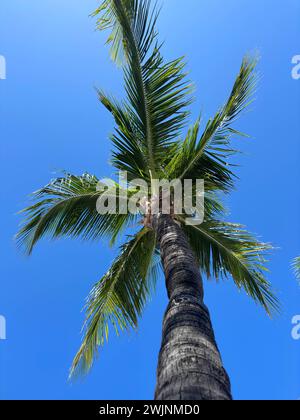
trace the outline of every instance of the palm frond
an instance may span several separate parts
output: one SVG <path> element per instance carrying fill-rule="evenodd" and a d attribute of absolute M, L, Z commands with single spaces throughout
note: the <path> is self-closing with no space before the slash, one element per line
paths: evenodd
<path fill-rule="evenodd" d="M 119 104 L 115 99 L 111 98 L 102 91 L 98 89 L 98 96 L 100 101 L 107 109 L 112 114 L 117 125 L 115 132 L 111 137 L 112 142 L 115 146 L 112 163 L 118 170 L 127 172 L 128 180 L 133 180 L 138 178 L 149 179 L 149 169 L 146 157 L 146 151 L 143 147 L 143 143 L 138 139 L 141 139 L 141 134 L 138 127 L 135 124 L 135 119 L 132 115 L 132 111 L 126 103 Z"/>
<path fill-rule="evenodd" d="M 162 58 L 160 45 L 158 44 L 155 26 L 158 14 L 156 7 L 152 8 L 150 0 L 106 0 L 95 13 L 99 18 L 99 29 L 111 29 L 108 43 L 112 43 L 112 55 L 115 60 L 120 56 L 122 50 L 126 59 L 123 63 L 125 78 L 125 86 L 128 102 L 126 106 L 126 112 L 130 114 L 131 122 L 134 127 L 136 138 L 145 154 L 149 169 L 153 175 L 160 171 L 168 153 L 172 148 L 172 144 L 180 129 L 185 125 L 187 114 L 186 107 L 191 101 L 190 94 L 190 86 L 185 79 L 184 64 L 182 58 L 167 63 Z M 125 136 L 119 136 L 118 141 L 124 147 L 127 140 Z"/>
<path fill-rule="evenodd" d="M 125 64 L 124 63 L 128 58 L 127 48 L 123 40 L 123 34 L 122 27 L 120 26 L 115 14 L 114 9 L 115 6 L 113 0 L 104 0 L 100 6 L 92 13 L 92 16 L 97 18 L 97 29 L 102 31 L 103 30 L 109 30 L 109 35 L 107 39 L 107 44 L 110 45 L 110 52 L 112 60 L 120 66 Z M 132 19 L 132 14 L 136 6 L 134 0 L 123 0 L 122 5 L 130 19 Z"/>
<path fill-rule="evenodd" d="M 108 214 L 103 215 L 98 213 L 97 208 L 97 201 L 102 193 L 97 190 L 98 181 L 97 177 L 87 174 L 80 176 L 66 174 L 65 177 L 57 178 L 43 188 L 32 194 L 35 203 L 20 213 L 25 214 L 25 219 L 21 228 L 16 237 L 18 244 L 23 247 L 29 255 L 32 251 L 34 246 L 42 237 L 47 236 L 52 239 L 59 238 L 63 236 L 70 237 L 80 237 L 86 240 L 94 240 L 106 235 L 113 241 L 126 225 L 131 221 L 134 215 Z"/>
<path fill-rule="evenodd" d="M 297 257 L 293 262 L 293 268 L 297 278 L 298 279 L 300 280 L 300 257 Z"/>
<path fill-rule="evenodd" d="M 154 231 L 144 228 L 131 240 L 122 246 L 121 253 L 115 261 L 106 275 L 96 284 L 87 300 L 86 311 L 86 321 L 84 327 L 84 338 L 81 346 L 73 362 L 70 375 L 71 377 L 79 373 L 87 373 L 91 368 L 99 346 L 103 346 L 109 335 L 109 329 L 111 325 L 117 334 L 121 331 L 137 327 L 138 319 L 142 312 L 148 300 L 155 285 L 157 267 L 155 258 L 156 248 L 156 236 Z"/>
<path fill-rule="evenodd" d="M 221 191 L 226 191 L 233 187 L 233 184 L 232 180 L 234 176 L 227 163 L 220 159 L 214 159 L 210 154 L 205 151 L 202 155 L 197 164 L 184 178 L 193 180 L 202 179 L 205 181 L 205 188 L 206 192 Z M 166 167 L 166 172 L 171 179 L 183 179 L 182 175 L 189 166 L 194 160 L 199 148 L 198 139 L 200 128 L 200 119 L 198 119 L 194 125 L 189 130 L 185 140 Z"/>
<path fill-rule="evenodd" d="M 217 279 L 221 277 L 225 278 L 232 277 L 238 288 L 244 288 L 247 294 L 264 307 L 267 312 L 271 314 L 273 310 L 278 310 L 278 301 L 271 290 L 271 286 L 265 277 L 266 267 L 266 255 L 272 248 L 269 244 L 261 243 L 239 225 L 213 220 L 209 220 L 200 225 L 194 226 L 182 226 L 187 236 L 198 260 L 200 269 L 209 277 L 213 276 Z"/>
<path fill-rule="evenodd" d="M 168 171 L 171 176 L 175 176 L 181 179 L 205 179 L 207 186 L 211 189 L 216 189 L 228 192 L 234 185 L 235 176 L 231 169 L 228 157 L 237 152 L 231 145 L 232 136 L 246 136 L 233 128 L 233 125 L 239 116 L 247 107 L 251 102 L 251 97 L 255 89 L 257 78 L 255 71 L 257 60 L 246 57 L 243 61 L 240 70 L 229 98 L 226 104 L 213 118 L 209 120 L 203 133 L 198 142 L 199 130 L 199 122 L 198 120 L 188 134 L 182 148 L 169 165 Z"/>

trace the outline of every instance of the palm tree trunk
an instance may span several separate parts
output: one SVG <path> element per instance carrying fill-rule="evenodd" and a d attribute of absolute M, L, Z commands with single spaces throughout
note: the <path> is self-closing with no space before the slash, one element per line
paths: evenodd
<path fill-rule="evenodd" d="M 163 326 L 162 343 L 159 356 L 155 400 L 232 400 L 229 377 L 223 367 L 220 354 L 216 343 L 209 313 L 203 302 L 203 283 L 195 257 L 181 227 L 169 215 L 161 215 L 156 217 L 154 224 L 157 231 L 169 300 L 169 304 L 164 317 Z"/>

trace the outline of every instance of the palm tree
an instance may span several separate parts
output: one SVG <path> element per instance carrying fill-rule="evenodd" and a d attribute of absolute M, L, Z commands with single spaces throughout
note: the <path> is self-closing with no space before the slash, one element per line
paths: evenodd
<path fill-rule="evenodd" d="M 140 218 L 140 229 L 129 237 L 109 270 L 93 288 L 87 301 L 83 342 L 71 368 L 71 375 L 89 372 L 99 347 L 108 339 L 110 326 L 117 332 L 137 327 L 138 320 L 155 286 L 159 255 L 164 273 L 169 302 L 164 318 L 162 340 L 157 373 L 156 400 L 232 400 L 230 381 L 224 368 L 216 342 L 208 310 L 204 303 L 202 276 L 218 278 L 232 278 L 239 289 L 243 289 L 270 314 L 278 304 L 265 277 L 265 256 L 271 247 L 258 241 L 240 225 L 224 221 L 225 211 L 219 196 L 228 193 L 234 188 L 235 174 L 228 158 L 237 151 L 231 147 L 232 137 L 243 135 L 232 127 L 240 113 L 247 107 L 256 83 L 256 59 L 244 58 L 228 101 L 200 132 L 201 118 L 197 120 L 182 140 L 180 136 L 189 116 L 187 109 L 191 102 L 191 84 L 186 80 L 185 65 L 182 58 L 171 61 L 164 60 L 156 29 L 158 11 L 149 0 L 105 0 L 95 12 L 99 30 L 109 30 L 108 42 L 111 46 L 111 58 L 123 69 L 126 97 L 120 102 L 98 90 L 99 100 L 114 117 L 115 131 L 111 138 L 113 145 L 112 165 L 119 171 L 126 172 L 129 182 L 138 178 L 150 184 L 153 179 L 205 180 L 205 217 L 202 224 L 186 223 L 187 213 L 152 214 L 150 210 L 129 214 L 115 213 L 99 214 L 96 209 L 97 201 L 105 193 L 97 188 L 99 178 L 85 173 L 80 176 L 65 174 L 33 194 L 34 203 L 22 212 L 27 216 L 16 238 L 30 255 L 37 242 L 46 235 L 52 238 L 69 237 L 95 241 L 106 236 L 113 244 L 136 219 Z M 129 184 L 123 185 L 111 180 L 119 199 L 127 187 L 128 198 L 138 191 Z"/>

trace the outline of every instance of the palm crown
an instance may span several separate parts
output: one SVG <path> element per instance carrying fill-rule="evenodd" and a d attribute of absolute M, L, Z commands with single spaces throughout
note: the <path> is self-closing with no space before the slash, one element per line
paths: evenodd
<path fill-rule="evenodd" d="M 121 67 L 124 73 L 126 99 L 119 102 L 102 91 L 98 91 L 100 101 L 114 117 L 115 130 L 111 138 L 114 147 L 113 151 L 112 164 L 117 170 L 126 171 L 129 181 L 138 178 L 150 182 L 152 178 L 167 179 L 205 179 L 205 220 L 200 226 L 185 225 L 186 214 L 174 214 L 175 218 L 181 225 L 197 258 L 200 270 L 207 276 L 232 278 L 239 289 L 243 289 L 270 313 L 278 304 L 265 277 L 265 255 L 272 247 L 258 241 L 239 225 L 223 221 L 225 213 L 219 198 L 220 193 L 229 193 L 234 186 L 235 175 L 228 159 L 235 151 L 231 145 L 232 137 L 243 135 L 232 127 L 237 118 L 249 103 L 256 83 L 256 60 L 249 58 L 244 59 L 228 100 L 200 131 L 201 119 L 197 120 L 182 140 L 180 135 L 188 120 L 189 114 L 187 108 L 191 101 L 191 86 L 186 78 L 183 58 L 168 62 L 163 59 L 156 31 L 157 11 L 148 0 L 107 0 L 93 13 L 98 19 L 98 28 L 109 30 L 108 42 L 111 46 L 111 56 Z M 141 218 L 141 228 L 122 245 L 119 255 L 109 270 L 93 288 L 88 298 L 86 306 L 86 320 L 82 345 L 73 363 L 72 372 L 89 370 L 97 350 L 107 339 L 111 325 L 117 332 L 135 326 L 155 285 L 159 253 L 155 230 L 145 224 L 143 214 L 99 214 L 96 209 L 96 203 L 101 193 L 97 189 L 98 178 L 87 173 L 80 176 L 66 174 L 33 194 L 34 204 L 24 210 L 25 220 L 16 238 L 30 254 L 38 240 L 47 235 L 54 239 L 65 236 L 95 241 L 105 236 L 113 243 L 136 218 Z M 124 187 L 113 181 L 119 194 Z"/>

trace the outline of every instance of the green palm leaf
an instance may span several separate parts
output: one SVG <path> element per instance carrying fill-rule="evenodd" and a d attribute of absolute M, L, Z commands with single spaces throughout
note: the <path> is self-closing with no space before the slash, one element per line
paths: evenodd
<path fill-rule="evenodd" d="M 213 276 L 217 279 L 221 277 L 227 278 L 231 276 L 238 288 L 244 288 L 247 294 L 264 307 L 269 314 L 274 310 L 278 310 L 278 302 L 271 290 L 271 287 L 264 275 L 266 259 L 264 255 L 272 249 L 272 246 L 258 241 L 239 225 L 213 220 L 209 220 L 198 226 L 183 226 L 192 247 L 198 259 L 200 269 L 209 277 Z M 184 218 L 180 220 L 184 223 Z"/>
<path fill-rule="evenodd" d="M 98 179 L 94 176 L 87 174 L 80 176 L 76 176 L 68 174 L 64 177 L 55 179 L 48 185 L 33 194 L 33 199 L 35 203 L 21 212 L 26 215 L 21 228 L 16 237 L 17 241 L 25 250 L 29 255 L 32 251 L 34 246 L 42 237 L 47 236 L 53 239 L 64 236 L 69 237 L 81 237 L 85 240 L 94 240 L 106 235 L 113 241 L 127 224 L 134 219 L 134 215 L 108 214 L 102 215 L 97 212 L 97 201 L 102 193 L 97 191 Z"/>
<path fill-rule="evenodd" d="M 138 178 L 149 179 L 149 170 L 148 163 L 145 157 L 146 155 L 146 151 L 139 139 L 141 139 L 141 133 L 135 123 L 135 119 L 132 115 L 132 111 L 126 103 L 119 104 L 115 99 L 109 97 L 102 91 L 98 90 L 98 97 L 101 102 L 112 114 L 117 125 L 115 132 L 111 137 L 111 139 L 115 147 L 113 154 L 113 158 L 112 162 L 115 168 L 121 171 L 126 171 L 128 180 L 133 180 Z"/>
<path fill-rule="evenodd" d="M 213 118 L 209 120 L 203 133 L 198 142 L 200 119 L 189 132 L 186 139 L 177 155 L 174 156 L 168 167 L 169 176 L 184 179 L 205 179 L 208 188 L 221 190 L 227 192 L 233 187 L 235 176 L 230 168 L 228 157 L 237 151 L 230 146 L 233 135 L 246 136 L 235 130 L 233 126 L 239 116 L 247 107 L 251 102 L 251 97 L 256 85 L 257 76 L 255 71 L 257 60 L 246 57 L 243 61 L 240 70 L 229 98 L 226 104 Z"/>
<path fill-rule="evenodd" d="M 151 8 L 150 0 L 111 0 L 104 2 L 95 13 L 99 18 L 98 23 L 101 30 L 111 28 L 111 33 L 107 42 L 112 43 L 112 57 L 117 60 L 120 56 L 122 50 L 126 60 L 122 61 L 125 78 L 125 88 L 127 95 L 127 100 L 124 113 L 130 116 L 131 124 L 134 128 L 136 138 L 145 154 L 147 160 L 148 168 L 153 176 L 162 171 L 162 164 L 172 148 L 172 144 L 178 132 L 185 124 L 188 113 L 185 108 L 190 103 L 191 99 L 189 95 L 190 87 L 185 80 L 184 65 L 182 59 L 180 59 L 165 63 L 160 52 L 160 47 L 157 42 L 155 26 L 157 15 L 155 8 Z M 118 137 L 118 143 L 126 148 L 127 135 Z"/>
<path fill-rule="evenodd" d="M 300 257 L 298 257 L 294 260 L 293 265 L 293 266 L 297 279 L 299 279 L 300 281 Z"/>
<path fill-rule="evenodd" d="M 99 346 L 102 346 L 106 340 L 108 340 L 109 329 L 111 325 L 117 334 L 121 331 L 137 327 L 138 319 L 142 312 L 145 305 L 148 300 L 155 285 L 157 264 L 155 264 L 156 236 L 154 231 L 145 228 L 132 239 L 124 245 L 122 247 L 120 255 L 112 265 L 107 274 L 96 284 L 88 298 L 86 309 L 86 321 L 84 331 L 84 339 L 79 351 L 74 359 L 71 371 L 71 376 L 77 373 L 81 373 L 88 372 L 92 365 Z"/>
<path fill-rule="evenodd" d="M 202 151 L 197 164 L 189 174 L 184 178 L 193 180 L 202 179 L 205 181 L 205 188 L 206 192 L 219 190 L 222 191 L 227 191 L 233 187 L 233 181 L 234 175 L 229 166 L 223 159 L 213 157 L 208 149 Z M 166 167 L 166 172 L 170 178 L 179 179 L 186 168 L 188 168 L 195 159 L 199 148 L 198 138 L 200 129 L 200 118 L 188 132 L 185 140 Z"/>

